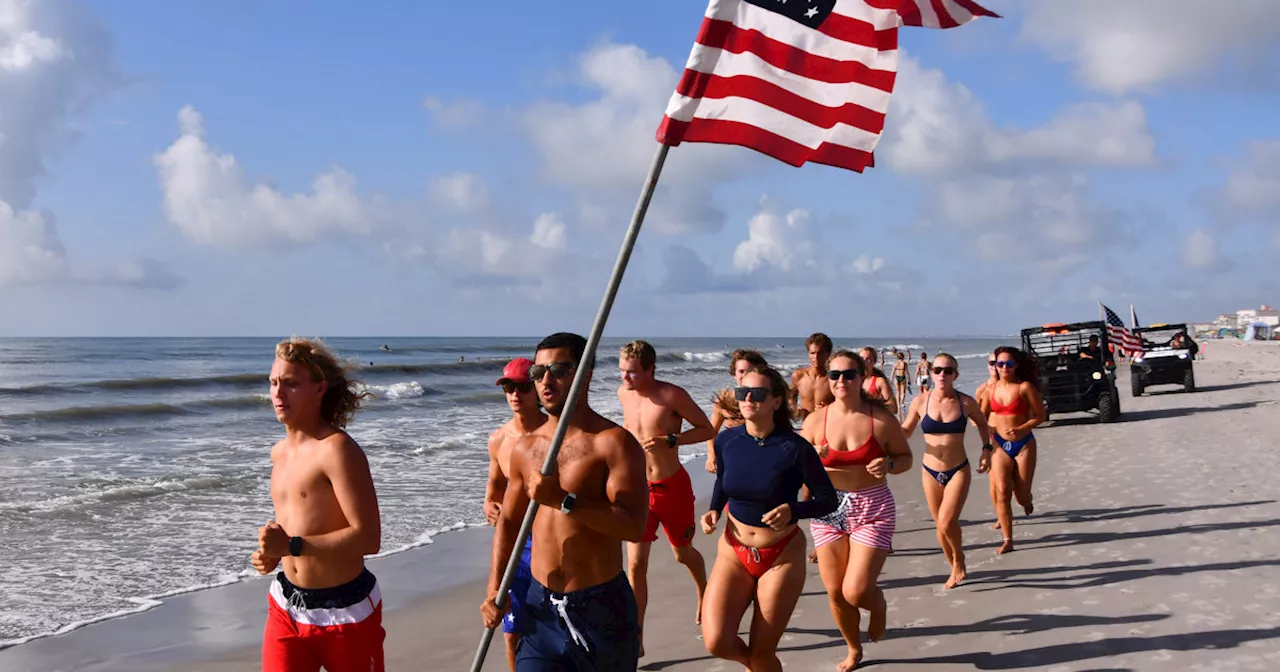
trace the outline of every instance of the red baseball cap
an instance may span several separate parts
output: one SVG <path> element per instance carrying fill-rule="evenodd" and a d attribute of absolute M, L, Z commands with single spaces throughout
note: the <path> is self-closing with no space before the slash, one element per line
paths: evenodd
<path fill-rule="evenodd" d="M 495 383 L 499 385 L 509 381 L 515 383 L 529 383 L 533 382 L 529 374 L 529 370 L 535 363 L 527 358 L 520 357 L 512 360 L 504 367 L 502 375 Z"/>

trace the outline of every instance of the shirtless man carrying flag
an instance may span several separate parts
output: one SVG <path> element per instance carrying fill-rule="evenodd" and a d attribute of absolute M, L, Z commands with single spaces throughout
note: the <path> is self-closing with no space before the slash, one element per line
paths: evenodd
<path fill-rule="evenodd" d="M 619 366 L 623 381 L 618 390 L 626 427 L 640 443 L 645 452 L 649 497 L 649 508 L 645 534 L 641 542 L 628 544 L 628 575 L 636 597 L 640 624 L 643 626 L 648 593 L 647 576 L 651 544 L 657 540 L 657 528 L 661 524 L 678 562 L 689 569 L 697 589 L 697 609 L 695 621 L 700 624 L 702 599 L 706 584 L 706 568 L 704 558 L 692 545 L 696 525 L 695 497 L 689 475 L 679 460 L 678 449 L 680 445 L 701 443 L 714 438 L 715 430 L 703 411 L 685 390 L 678 386 L 655 379 L 656 353 L 652 345 L 641 339 L 625 345 L 620 351 Z M 686 421 L 692 426 L 688 431 L 681 431 Z M 639 655 L 644 656 L 642 636 Z"/>

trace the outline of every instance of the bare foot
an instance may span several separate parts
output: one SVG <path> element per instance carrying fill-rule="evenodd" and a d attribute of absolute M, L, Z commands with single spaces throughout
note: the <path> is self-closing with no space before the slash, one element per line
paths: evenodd
<path fill-rule="evenodd" d="M 884 635 L 887 625 L 887 604 L 882 590 L 877 589 L 877 597 L 873 609 L 870 610 L 870 617 L 868 625 L 867 636 L 869 642 L 878 642 Z"/>
<path fill-rule="evenodd" d="M 996 530 L 1002 529 L 1001 528 L 1000 524 L 997 520 L 991 527 L 991 529 Z"/>
<path fill-rule="evenodd" d="M 997 555 L 1001 555 L 1008 552 L 1012 552 L 1014 549 L 1013 539 L 1005 539 L 1003 545 L 996 551 Z"/>
<path fill-rule="evenodd" d="M 1034 505 L 1031 499 L 1028 495 L 1027 502 L 1023 507 L 1025 514 L 1028 516 L 1032 515 L 1034 511 Z"/>
<path fill-rule="evenodd" d="M 638 642 L 638 657 L 643 658 L 645 655 L 645 651 L 643 643 L 643 635 L 642 631 L 637 634 Z"/>
<path fill-rule="evenodd" d="M 698 601 L 697 608 L 697 612 L 695 616 L 695 624 L 700 626 L 702 621 L 701 619 L 702 601 L 703 601 L 701 596 L 699 596 Z"/>
<path fill-rule="evenodd" d="M 863 652 L 859 649 L 855 649 L 851 648 L 847 657 L 837 665 L 837 672 L 850 672 L 856 669 L 863 657 Z"/>
<path fill-rule="evenodd" d="M 953 567 L 949 580 L 944 585 L 945 588 L 950 589 L 954 588 L 962 583 L 967 576 L 967 571 L 962 560 L 959 565 Z"/>

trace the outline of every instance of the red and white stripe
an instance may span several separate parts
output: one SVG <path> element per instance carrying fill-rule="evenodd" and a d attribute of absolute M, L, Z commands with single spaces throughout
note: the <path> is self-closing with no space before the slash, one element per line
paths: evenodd
<path fill-rule="evenodd" d="M 674 146 L 686 141 L 744 145 L 795 166 L 813 162 L 859 171 L 874 164 L 872 154 L 882 133 L 898 65 L 897 31 L 900 24 L 944 28 L 963 24 L 980 15 L 996 16 L 969 0 L 901 0 L 903 14 L 899 14 L 899 0 L 837 0 L 833 11 L 816 30 L 743 0 L 711 0 L 684 72 L 657 132 L 659 142 Z"/>
<path fill-rule="evenodd" d="M 896 527 L 896 504 L 889 485 L 885 483 L 862 490 L 837 492 L 842 501 L 836 511 L 828 517 L 811 520 L 810 526 L 815 548 L 834 542 L 846 537 L 855 543 L 892 552 L 892 542 Z"/>
<path fill-rule="evenodd" d="M 1123 327 L 1116 327 L 1108 324 L 1108 337 L 1111 342 L 1128 355 L 1140 354 L 1143 350 L 1140 339 L 1134 333 Z"/>

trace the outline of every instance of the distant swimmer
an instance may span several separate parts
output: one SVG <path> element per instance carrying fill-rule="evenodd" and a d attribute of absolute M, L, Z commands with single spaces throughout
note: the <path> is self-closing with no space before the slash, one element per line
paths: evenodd
<path fill-rule="evenodd" d="M 896 531 L 896 504 L 886 476 L 911 470 L 913 457 L 901 426 L 880 400 L 868 396 L 861 387 L 866 364 L 854 352 L 842 351 L 833 355 L 828 378 L 835 402 L 808 418 L 800 433 L 812 444 L 836 491 L 838 505 L 833 511 L 815 518 L 810 524 L 821 578 L 828 595 L 830 609 L 849 651 L 837 668 L 841 672 L 856 669 L 863 656 L 860 628 L 860 608 L 869 611 L 867 641 L 878 642 L 887 628 L 887 605 L 883 591 L 877 583 Z"/>
<path fill-rule="evenodd" d="M 387 352 L 391 352 L 391 350 L 387 344 L 384 344 L 380 346 L 380 350 L 386 351 Z"/>
<path fill-rule="evenodd" d="M 540 504 L 533 526 L 532 580 L 524 609 L 526 620 L 517 654 L 517 669 L 526 672 L 562 670 L 635 671 L 638 665 L 639 623 L 634 595 L 623 570 L 622 541 L 638 542 L 644 536 L 648 504 L 644 450 L 629 432 L 591 410 L 586 393 L 582 394 L 566 430 L 553 474 L 543 477 L 541 471 L 557 426 L 566 406 L 572 381 L 578 366 L 592 367 L 595 362 L 583 361 L 587 339 L 575 334 L 559 333 L 546 337 L 537 347 L 534 365 L 529 372 L 550 420 L 529 435 L 518 440 L 511 453 L 508 485 L 494 535 L 487 595 L 481 609 L 485 627 L 496 627 L 503 617 L 494 601 L 530 499 Z"/>
<path fill-rule="evenodd" d="M 790 396 L 790 404 L 795 408 L 798 419 L 803 420 L 807 415 L 831 402 L 832 397 L 825 378 L 827 371 L 827 363 L 833 348 L 832 340 L 825 333 L 814 333 L 806 339 L 806 348 L 809 358 L 809 366 L 794 372 L 791 379 Z"/>
<path fill-rule="evenodd" d="M 640 443 L 645 452 L 649 505 L 645 534 L 639 543 L 627 543 L 628 577 L 635 595 L 642 634 L 648 595 L 648 570 L 651 544 L 657 540 L 657 531 L 660 523 L 677 561 L 688 569 L 695 583 L 697 595 L 696 623 L 700 623 L 703 594 L 706 584 L 706 570 L 703 556 L 691 545 L 696 527 L 695 498 L 690 477 L 679 459 L 678 446 L 712 439 L 716 433 L 705 413 L 682 387 L 656 379 L 656 353 L 652 345 L 641 339 L 627 344 L 620 350 L 619 361 L 622 382 L 617 392 L 626 427 Z M 643 635 L 640 636 L 640 656 L 644 656 Z M 686 422 L 691 426 L 687 431 L 681 431 Z"/>
<path fill-rule="evenodd" d="M 1035 361 L 1017 348 L 1003 346 L 996 349 L 996 366 L 999 377 L 986 395 L 983 411 L 989 415 L 993 441 L 999 449 L 993 460 L 992 473 L 997 519 L 1004 536 L 1004 543 L 996 552 L 1002 554 L 1013 550 L 1011 498 L 1016 498 L 1028 516 L 1034 512 L 1032 486 L 1036 464 L 1036 441 L 1032 430 L 1046 420 L 1046 411 L 1040 391 L 1040 377 Z"/>
<path fill-rule="evenodd" d="M 898 405 L 891 389 L 888 378 L 883 371 L 878 368 L 878 351 L 874 348 L 868 346 L 861 349 L 858 353 L 865 364 L 865 376 L 863 384 L 863 390 L 870 398 L 882 400 L 890 413 L 896 416 L 898 412 Z"/>
<path fill-rule="evenodd" d="M 320 341 L 295 337 L 278 343 L 270 376 L 270 394 L 277 419 L 284 425 L 287 436 L 273 447 L 270 489 L 276 518 L 259 529 L 258 548 L 251 556 L 251 565 L 261 574 L 267 574 L 283 563 L 283 570 L 270 585 L 262 651 L 262 671 L 267 672 L 313 672 L 322 668 L 333 672 L 384 671 L 381 590 L 373 574 L 364 567 L 364 556 L 380 552 L 380 512 L 366 456 L 356 442 L 343 431 L 367 394 Z"/>
<path fill-rule="evenodd" d="M 718 543 L 716 560 L 706 591 L 702 627 L 703 640 L 709 654 L 759 672 L 778 672 L 783 670 L 776 651 L 804 587 L 806 571 L 804 556 L 806 541 L 798 521 L 830 513 L 836 506 L 835 492 L 812 445 L 792 429 L 788 385 L 779 372 L 764 367 L 750 369 L 734 392 L 746 424 L 720 433 L 714 441 L 719 468 L 708 512 L 702 516 L 702 528 L 705 534 L 713 533 L 727 504 L 726 528 Z M 751 610 L 749 644 L 739 635 L 740 625 L 747 611 Z M 797 494 L 805 485 L 813 498 L 801 502 Z"/>
<path fill-rule="evenodd" d="M 488 441 L 489 469 L 484 508 L 485 520 L 491 525 L 497 524 L 509 480 L 511 451 L 517 441 L 545 424 L 547 419 L 540 406 L 529 371 L 534 362 L 526 358 L 516 358 L 507 364 L 496 384 L 502 388 L 512 415 L 511 419 L 491 434 Z M 523 549 L 516 572 L 509 590 L 508 609 L 502 623 L 507 649 L 507 656 L 510 667 L 514 670 L 516 653 L 525 616 L 523 608 L 531 581 L 530 566 L 533 538 L 530 534 Z"/>
<path fill-rule="evenodd" d="M 993 450 L 985 417 L 977 401 L 955 389 L 954 384 L 959 372 L 958 361 L 949 354 L 939 353 L 932 362 L 931 373 L 936 384 L 931 391 L 922 387 L 922 393 L 913 400 L 903 422 L 903 429 L 909 438 L 918 424 L 923 434 L 926 448 L 922 461 L 922 480 L 927 502 L 936 526 L 937 537 L 952 572 L 943 587 L 950 589 L 962 583 L 967 575 L 959 517 L 966 501 L 971 482 L 970 463 L 966 454 L 964 438 L 970 420 L 978 427 L 978 435 L 983 444 L 977 471 L 984 474 L 990 470 Z"/>
<path fill-rule="evenodd" d="M 717 434 L 722 430 L 739 426 L 744 423 L 733 387 L 721 390 L 713 399 L 712 427 Z M 754 350 L 738 349 L 732 353 L 729 369 L 737 385 L 741 385 L 742 376 L 751 368 L 769 366 L 761 353 Z M 715 460 L 714 439 L 708 441 L 708 454 L 705 469 L 711 473 L 715 473 L 717 468 Z"/>

